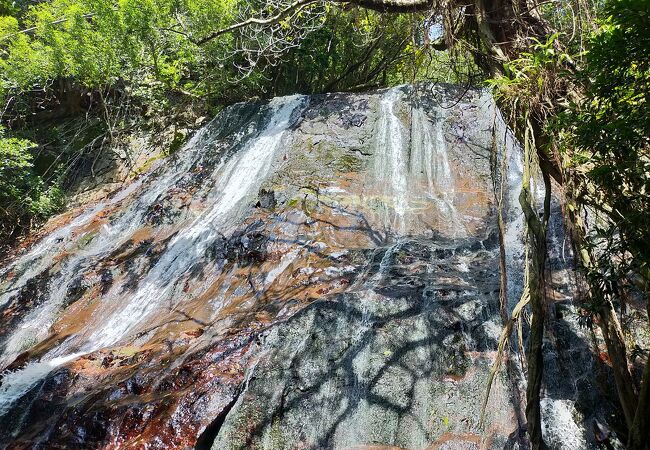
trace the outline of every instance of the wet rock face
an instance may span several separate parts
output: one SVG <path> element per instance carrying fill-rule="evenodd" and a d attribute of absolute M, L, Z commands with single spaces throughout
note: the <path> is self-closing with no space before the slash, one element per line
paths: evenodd
<path fill-rule="evenodd" d="M 38 241 L 1 269 L 0 369 L 8 368 L 0 386 L 0 444 L 9 448 L 266 448 L 524 448 L 521 401 L 521 376 L 514 361 L 509 375 L 498 376 L 488 403 L 487 425 L 479 427 L 478 416 L 502 323 L 499 314 L 499 255 L 494 186 L 503 185 L 509 301 L 513 306 L 521 292 L 523 256 L 521 218 L 516 202 L 521 173 L 517 148 L 502 126 L 491 98 L 477 91 L 465 92 L 450 86 L 418 86 L 357 95 L 298 96 L 237 105 L 225 110 L 172 156 L 106 200 L 55 218 Z M 583 381 L 571 392 L 553 388 L 569 361 L 594 362 L 587 347 L 569 359 L 563 343 L 581 332 L 558 318 L 558 340 L 549 341 L 547 355 L 550 372 L 546 411 L 569 412 L 570 428 L 547 419 L 547 434 L 559 449 L 568 430 L 581 430 L 577 448 L 591 440 L 586 423 L 599 415 L 594 385 Z M 570 304 L 571 287 L 562 277 L 554 288 L 559 302 Z M 564 255 L 552 258 L 552 273 L 565 273 L 570 264 Z M 588 380 L 577 364 L 571 364 L 572 378 Z M 491 173 L 491 167 L 506 167 L 502 173 Z"/>
<path fill-rule="evenodd" d="M 479 408 L 495 342 L 494 328 L 498 326 L 488 321 L 496 312 L 491 310 L 498 296 L 498 281 L 489 269 L 496 261 L 494 251 L 473 252 L 453 242 L 406 240 L 375 254 L 382 264 L 374 265 L 357 287 L 327 300 L 319 300 L 281 325 L 263 333 L 260 356 L 250 375 L 247 387 L 228 416 L 212 448 L 347 448 L 364 443 L 396 445 L 405 448 L 426 448 L 447 433 L 462 435 L 474 429 L 473 438 L 481 442 L 483 433 L 478 432 Z M 495 389 L 489 436 L 495 448 L 502 448 L 517 425 L 507 389 L 500 381 Z M 435 254 L 440 248 L 453 254 L 441 260 Z"/>

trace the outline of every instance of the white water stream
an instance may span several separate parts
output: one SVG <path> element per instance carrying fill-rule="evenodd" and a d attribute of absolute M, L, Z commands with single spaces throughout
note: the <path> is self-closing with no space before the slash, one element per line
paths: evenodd
<path fill-rule="evenodd" d="M 145 324 L 149 315 L 157 309 L 172 303 L 176 283 L 204 253 L 208 247 L 234 225 L 269 173 L 285 138 L 285 132 L 297 118 L 296 112 L 304 108 L 307 101 L 303 95 L 273 99 L 269 105 L 269 121 L 256 136 L 223 164 L 217 164 L 211 176 L 215 180 L 204 209 L 186 228 L 172 239 L 159 260 L 139 283 L 135 292 L 126 296 L 120 295 L 121 286 L 114 286 L 103 299 L 101 314 L 96 314 L 96 323 L 89 335 L 73 336 L 35 362 L 31 362 L 20 370 L 4 374 L 0 388 L 0 415 L 6 413 L 14 402 L 25 394 L 52 370 L 82 355 L 116 343 Z M 84 212 L 69 224 L 60 228 L 45 238 L 30 251 L 4 270 L 3 277 L 12 271 L 21 274 L 8 282 L 3 283 L 0 305 L 5 304 L 32 278 L 51 264 L 51 256 L 78 245 L 71 235 L 96 217 L 102 210 L 133 195 L 137 196 L 121 216 L 90 238 L 88 244 L 63 263 L 59 274 L 50 281 L 50 292 L 44 303 L 29 313 L 7 339 L 0 361 L 0 368 L 6 366 L 25 348 L 47 337 L 49 330 L 64 302 L 69 287 L 81 270 L 92 266 L 100 255 L 105 255 L 125 242 L 132 233 L 143 226 L 145 213 L 185 175 L 213 140 L 210 124 L 192 138 L 183 151 L 183 158 L 162 176 L 148 184 L 145 179 L 129 185 L 112 198 Z"/>
<path fill-rule="evenodd" d="M 397 233 L 402 234 L 406 231 L 406 217 L 408 206 L 407 158 L 405 154 L 406 147 L 405 143 L 407 131 L 395 112 L 395 107 L 402 97 L 400 88 L 395 88 L 387 91 L 381 99 L 380 114 L 376 144 L 376 156 L 374 168 L 374 174 L 380 186 L 381 201 L 384 206 L 383 216 L 384 220 L 384 229 L 390 229 Z M 392 208 L 393 215 L 389 209 L 388 206 Z"/>
<path fill-rule="evenodd" d="M 378 126 L 375 142 L 375 157 L 373 169 L 380 201 L 384 229 L 389 230 L 396 235 L 403 235 L 411 233 L 416 214 L 433 210 L 437 211 L 450 235 L 454 237 L 462 237 L 467 235 L 462 218 L 454 204 L 456 195 L 454 178 L 449 160 L 448 145 L 444 135 L 444 128 L 447 118 L 444 108 L 436 108 L 433 122 L 422 107 L 415 107 L 404 110 L 410 118 L 410 124 L 404 124 L 399 112 L 404 95 L 402 86 L 387 90 L 381 97 Z"/>

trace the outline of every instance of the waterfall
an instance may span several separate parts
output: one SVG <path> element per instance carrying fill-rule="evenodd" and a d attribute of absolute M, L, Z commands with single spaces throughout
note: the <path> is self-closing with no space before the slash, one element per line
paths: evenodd
<path fill-rule="evenodd" d="M 462 220 L 454 205 L 455 197 L 455 181 L 450 166 L 447 145 L 444 135 L 444 128 L 446 117 L 445 109 L 438 106 L 435 110 L 435 123 L 432 124 L 423 108 L 420 106 L 412 109 L 412 148 L 410 165 L 413 182 L 410 187 L 409 198 L 416 198 L 426 194 L 424 208 L 434 207 L 438 212 L 442 220 L 440 226 L 449 230 L 449 234 L 453 237 L 462 237 L 466 234 Z M 426 189 L 422 189 L 422 185 L 418 182 L 418 176 L 423 176 L 426 182 Z"/>
<path fill-rule="evenodd" d="M 46 236 L 24 255 L 5 268 L 0 274 L 4 281 L 1 285 L 3 290 L 0 294 L 0 305 L 7 305 L 16 294 L 31 279 L 47 270 L 52 264 L 52 257 L 62 254 L 70 255 L 53 275 L 48 284 L 50 291 L 45 302 L 31 311 L 7 338 L 0 356 L 0 370 L 8 364 L 24 349 L 25 343 L 39 342 L 46 338 L 59 310 L 64 303 L 67 289 L 80 274 L 99 260 L 124 244 L 134 231 L 142 227 L 146 211 L 155 204 L 186 174 L 202 153 L 214 140 L 210 132 L 214 125 L 213 121 L 194 135 L 179 153 L 183 154 L 182 160 L 165 165 L 161 176 L 154 170 L 123 188 L 110 198 L 84 211 L 75 219 Z M 95 232 L 83 231 L 104 211 L 110 211 L 127 200 L 132 201 L 111 224 L 102 226 Z M 79 248 L 79 242 L 88 239 L 83 248 Z"/>
<path fill-rule="evenodd" d="M 142 281 L 134 296 L 128 299 L 117 314 L 113 314 L 90 339 L 90 348 L 95 349 L 113 344 L 142 322 L 144 318 L 166 300 L 170 301 L 173 308 L 175 282 L 190 269 L 193 263 L 203 256 L 208 247 L 239 219 L 242 211 L 246 206 L 245 201 L 256 195 L 262 182 L 269 173 L 273 161 L 283 139 L 285 130 L 291 125 L 295 110 L 303 106 L 305 100 L 301 95 L 272 101 L 272 116 L 268 124 L 258 137 L 232 157 L 215 175 L 219 189 L 212 202 L 203 213 L 173 239 L 159 261 Z"/>
<path fill-rule="evenodd" d="M 228 107 L 171 157 L 155 162 L 149 171 L 104 200 L 55 219 L 41 239 L 0 269 L 0 308 L 9 326 L 0 321 L 0 406 L 0 448 L 9 443 L 39 442 L 49 447 L 155 446 L 177 448 L 210 443 L 212 430 L 219 429 L 212 448 L 285 448 L 297 444 L 311 448 L 353 448 L 377 445 L 401 448 L 471 447 L 487 442 L 498 448 L 517 445 L 518 387 L 501 375 L 495 378 L 486 428 L 477 428 L 481 401 L 502 325 L 499 313 L 499 252 L 491 153 L 495 136 L 503 186 L 509 307 L 518 301 L 523 284 L 524 224 L 518 201 L 522 172 L 520 149 L 487 93 L 444 86 L 419 87 L 402 86 L 370 93 L 286 97 Z M 550 361 L 543 409 L 549 443 L 582 446 L 585 427 L 572 413 L 585 410 L 570 397 L 552 390 L 568 360 L 553 364 L 552 342 L 545 342 L 545 359 Z M 591 367 L 583 353 L 565 373 L 577 380 Z M 565 245 L 560 219 L 556 217 L 550 246 Z M 554 265 L 568 264 L 561 252 L 551 252 Z"/>
<path fill-rule="evenodd" d="M 0 386 L 0 417 L 11 411 L 11 407 L 13 403 L 21 398 L 35 386 L 40 381 L 52 371 L 66 363 L 71 361 L 84 354 L 83 352 L 77 352 L 61 357 L 57 357 L 47 360 L 28 363 L 23 369 L 3 374 L 2 383 Z"/>
<path fill-rule="evenodd" d="M 403 105 L 404 87 L 396 87 L 385 92 L 381 98 L 379 108 L 379 117 L 374 145 L 375 155 L 373 171 L 377 191 L 380 197 L 381 218 L 384 229 L 401 236 L 418 230 L 417 215 L 435 216 L 437 228 L 452 237 L 462 237 L 467 235 L 463 218 L 455 206 L 456 196 L 455 181 L 449 160 L 448 145 L 444 135 L 444 129 L 446 122 L 446 110 L 438 105 L 428 113 L 422 106 L 412 107 L 403 110 L 403 118 L 400 118 L 400 109 Z M 410 119 L 409 129 L 404 123 L 407 117 Z"/>
<path fill-rule="evenodd" d="M 383 212 L 384 230 L 391 230 L 402 235 L 406 230 L 406 216 L 408 209 L 408 184 L 407 179 L 408 169 L 407 164 L 405 138 L 406 130 L 395 112 L 395 107 L 402 97 L 401 89 L 394 88 L 387 91 L 380 100 L 380 115 L 375 146 L 377 154 L 374 167 L 374 173 L 380 190 Z"/>
<path fill-rule="evenodd" d="M 166 302 L 178 302 L 181 298 L 173 298 L 176 283 L 204 253 L 208 247 L 234 225 L 269 173 L 288 129 L 306 103 L 306 97 L 295 96 L 271 100 L 269 105 L 270 115 L 268 123 L 255 137 L 224 164 L 217 165 L 212 177 L 215 181 L 211 201 L 189 226 L 174 237 L 159 260 L 139 283 L 134 295 L 120 297 L 115 286 L 105 297 L 104 314 L 98 314 L 96 325 L 87 337 L 73 336 L 41 358 L 41 362 L 32 362 L 19 371 L 4 375 L 0 391 L 0 415 L 53 369 L 82 355 L 116 343 L 123 337 L 146 322 L 147 316 Z M 33 339 L 37 342 L 45 338 L 51 325 L 65 298 L 68 287 L 82 267 L 87 267 L 97 261 L 95 257 L 119 246 L 121 235 L 130 236 L 126 230 L 142 227 L 146 206 L 153 204 L 185 174 L 211 141 L 203 142 L 210 129 L 210 124 L 187 144 L 188 150 L 180 164 L 160 179 L 155 179 L 141 191 L 128 212 L 92 240 L 89 248 L 78 253 L 62 267 L 46 301 L 27 316 L 9 337 L 0 361 L 7 365 L 20 351 L 26 339 Z M 4 273 L 45 259 L 44 255 L 63 248 L 59 241 L 90 221 L 102 210 L 122 201 L 143 185 L 142 180 L 129 186 L 108 201 L 100 203 L 45 239 Z M 12 290 L 2 295 L 5 302 L 37 271 L 28 268 L 20 279 L 10 284 Z"/>

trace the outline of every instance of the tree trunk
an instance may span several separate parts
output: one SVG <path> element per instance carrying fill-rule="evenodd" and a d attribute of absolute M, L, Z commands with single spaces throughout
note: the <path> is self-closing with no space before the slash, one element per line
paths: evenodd
<path fill-rule="evenodd" d="M 500 283 L 499 298 L 499 308 L 501 317 L 504 324 L 508 323 L 508 291 L 505 233 L 505 224 L 503 214 L 504 181 L 507 163 L 505 151 L 498 152 L 500 147 L 497 144 L 496 127 L 496 110 L 495 113 L 492 132 L 491 170 L 497 213 L 497 227 L 500 253 L 499 254 Z M 506 148 L 505 145 L 500 148 Z"/>
<path fill-rule="evenodd" d="M 528 187 L 523 187 L 520 196 L 520 200 L 528 226 L 528 234 L 531 247 L 530 270 L 529 278 L 530 302 L 532 310 L 532 316 L 527 359 L 528 368 L 527 379 L 527 396 L 526 414 L 531 445 L 534 450 L 545 449 L 546 447 L 542 438 L 540 396 L 544 366 L 542 349 L 545 317 L 545 284 L 544 273 L 546 257 L 546 223 L 540 221 L 536 213 L 532 208 L 531 196 Z M 550 180 L 547 184 L 546 197 L 550 199 Z M 545 217 L 551 204 L 545 200 Z"/>
<path fill-rule="evenodd" d="M 604 300 L 604 310 L 602 311 L 601 318 L 602 323 L 600 327 L 605 341 L 612 368 L 618 395 L 625 418 L 628 429 L 632 428 L 637 407 L 637 394 L 633 379 L 628 367 L 628 361 L 625 343 L 623 333 L 615 311 L 610 300 Z"/>
<path fill-rule="evenodd" d="M 545 187 L 544 208 L 541 220 L 533 206 L 534 202 L 530 189 L 531 141 L 530 130 L 528 126 L 524 141 L 524 167 L 521 192 L 519 199 L 526 220 L 530 252 L 530 266 L 528 283 L 532 316 L 527 358 L 528 370 L 527 374 L 526 409 L 528 432 L 533 450 L 543 450 L 547 448 L 544 442 L 542 434 L 540 397 L 544 366 L 543 355 L 543 342 L 545 315 L 545 279 L 544 275 L 546 258 L 546 233 L 550 210 L 551 186 L 549 174 L 542 173 Z"/>
<path fill-rule="evenodd" d="M 641 390 L 638 399 L 636 411 L 632 425 L 629 432 L 628 445 L 628 450 L 639 450 L 650 449 L 650 356 L 649 354 L 643 373 L 641 383 Z M 650 300 L 646 304 L 646 311 L 649 319 L 650 317 Z"/>
<path fill-rule="evenodd" d="M 636 390 L 632 375 L 629 369 L 626 347 L 621 325 L 611 300 L 604 298 L 603 294 L 596 288 L 590 288 L 590 295 L 593 299 L 595 304 L 603 306 L 599 314 L 600 320 L 599 324 L 611 363 L 618 398 L 622 409 L 629 435 L 630 442 L 634 439 L 647 439 L 648 422 L 650 413 L 643 414 L 642 410 L 647 407 L 648 398 L 647 385 L 649 375 L 647 375 L 648 366 L 644 372 L 642 383 L 642 395 L 645 389 L 645 400 L 641 401 Z M 576 209 L 574 201 L 570 200 L 573 208 L 568 209 L 572 236 L 577 255 L 580 257 L 580 263 L 587 271 L 595 269 L 592 256 L 585 244 L 585 225 Z M 567 186 L 567 195 L 572 196 L 571 186 Z M 636 448 L 643 449 L 643 446 Z M 638 422 L 639 427 L 635 427 Z"/>
<path fill-rule="evenodd" d="M 649 356 L 644 369 L 641 384 L 641 391 L 639 396 L 635 415 L 629 433 L 628 446 L 628 450 L 642 450 L 650 448 L 650 358 Z M 649 319 L 650 317 L 650 302 L 646 306 Z"/>

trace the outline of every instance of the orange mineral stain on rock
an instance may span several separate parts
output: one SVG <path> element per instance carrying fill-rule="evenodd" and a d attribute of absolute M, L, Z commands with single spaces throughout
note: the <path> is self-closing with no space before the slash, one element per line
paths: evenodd
<path fill-rule="evenodd" d="M 464 444 L 463 448 L 479 450 L 487 450 L 492 439 L 486 439 L 479 435 L 471 433 L 461 433 L 459 434 L 448 432 L 446 432 L 429 446 L 427 450 L 438 450 L 449 446 L 449 444 Z"/>
<path fill-rule="evenodd" d="M 71 354 L 81 347 L 91 352 L 57 368 L 19 411 L 29 418 L 12 438 L 11 448 L 30 448 L 35 441 L 54 448 L 193 448 L 206 428 L 230 428 L 234 436 L 243 436 L 237 448 L 262 448 L 278 436 L 281 448 L 339 448 L 356 441 L 347 438 L 360 429 L 375 438 L 348 450 L 405 450 L 376 442 L 416 442 L 420 449 L 433 439 L 423 427 L 404 428 L 407 416 L 432 427 L 431 406 L 445 410 L 456 430 L 471 430 L 475 397 L 463 398 L 462 393 L 482 385 L 494 352 L 477 350 L 493 344 L 481 331 L 481 322 L 494 317 L 496 250 L 482 244 L 493 229 L 493 198 L 488 154 L 475 155 L 489 146 L 475 145 L 470 152 L 462 139 L 450 138 L 448 127 L 460 118 L 455 110 L 477 106 L 470 102 L 442 114 L 439 99 L 425 99 L 431 106 L 422 125 L 432 128 L 420 136 L 413 136 L 412 108 L 405 87 L 371 94 L 317 97 L 311 107 L 302 102 L 294 114 L 282 107 L 297 98 L 274 101 L 272 109 L 257 103 L 245 114 L 223 118 L 242 120 L 240 130 L 224 130 L 218 119 L 184 151 L 157 166 L 157 172 L 119 201 L 89 204 L 106 206 L 60 239 L 44 267 L 51 271 L 42 289 L 27 290 L 28 301 L 8 306 L 1 314 L 7 320 L 52 301 L 52 313 L 42 324 L 53 324 L 47 337 L 16 358 L 14 368 L 22 367 L 61 347 Z M 508 437 L 514 416 L 504 405 L 487 435 L 448 431 L 429 445 L 430 450 L 452 447 L 488 449 L 493 434 Z M 67 225 L 84 210 L 80 208 L 55 218 L 19 248 L 25 249 L 45 233 Z M 413 138 L 434 142 L 426 155 L 411 160 Z M 499 379 L 495 384 L 494 404 L 508 397 Z M 375 174 L 378 158 L 396 170 Z M 394 417 L 399 440 L 385 428 Z M 254 152 L 230 168 L 229 161 L 249 151 Z M 401 148 L 395 148 L 395 133 L 403 133 Z M 474 132 L 475 120 L 464 129 L 466 138 Z M 395 177 L 406 180 L 406 188 L 393 183 Z M 490 133 L 476 133 L 480 145 Z M 8 283 L 16 280 L 11 269 L 6 276 Z"/>

